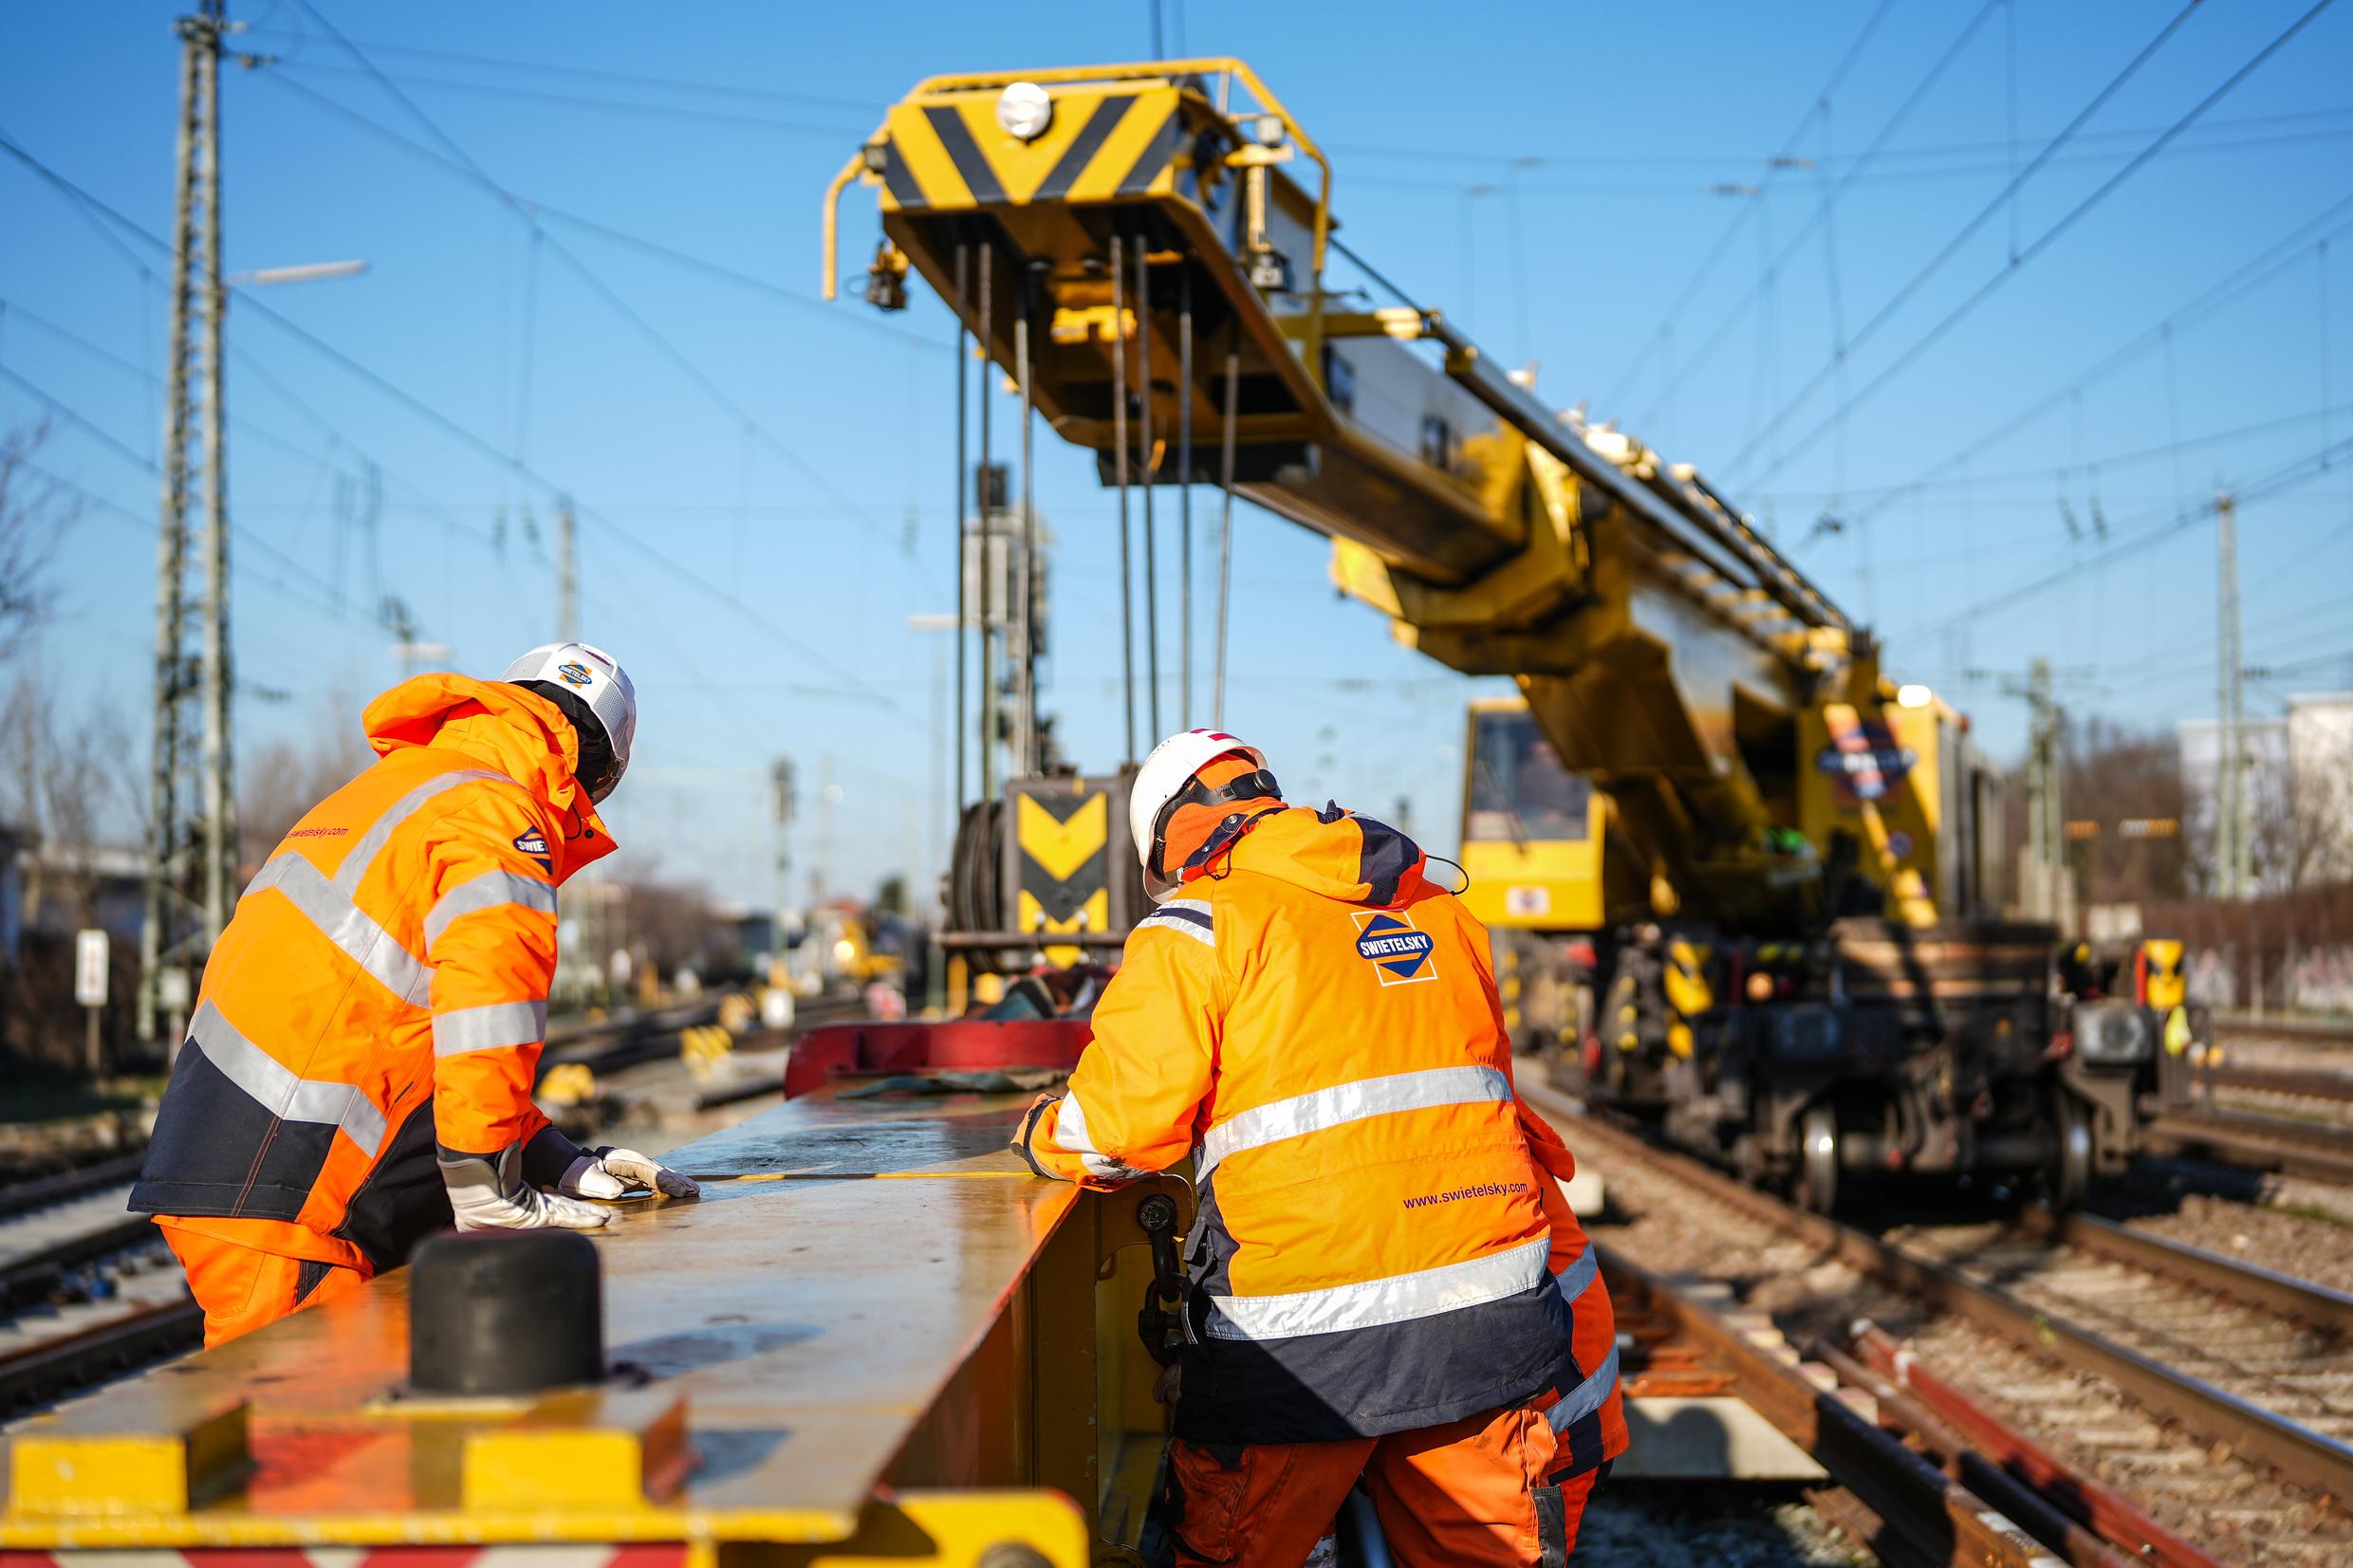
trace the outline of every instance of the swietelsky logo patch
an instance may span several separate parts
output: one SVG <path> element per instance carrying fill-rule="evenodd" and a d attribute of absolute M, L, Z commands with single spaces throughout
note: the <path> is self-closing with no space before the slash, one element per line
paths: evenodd
<path fill-rule="evenodd" d="M 1359 956 L 1374 966 L 1379 983 L 1384 987 L 1417 983 L 1436 978 L 1433 937 L 1415 927 L 1409 913 L 1380 911 L 1351 911 L 1351 918 L 1359 929 L 1355 946 Z"/>
<path fill-rule="evenodd" d="M 552 876 L 552 860 L 543 833 L 538 828 L 530 828 L 514 838 L 511 844 L 521 853 L 534 859 L 546 872 Z"/>

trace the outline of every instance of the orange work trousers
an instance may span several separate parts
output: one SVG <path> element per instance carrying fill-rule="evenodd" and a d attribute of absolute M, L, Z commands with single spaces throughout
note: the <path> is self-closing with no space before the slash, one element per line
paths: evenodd
<path fill-rule="evenodd" d="M 1552 1474 L 1567 1458 L 1541 1410 L 1551 1396 L 1436 1427 L 1373 1438 L 1226 1448 L 1179 1440 L 1171 1445 L 1175 1525 L 1179 1568 L 1301 1568 L 1361 1478 L 1365 1483 L 1388 1548 L 1400 1568 L 1474 1568 L 1474 1564 L 1562 1568 L 1572 1553 L 1586 1500 L 1603 1470 L 1597 1467 L 1571 1477 Z"/>
<path fill-rule="evenodd" d="M 205 1312 L 205 1345 L 209 1350 L 302 1309 L 321 1304 L 357 1289 L 366 1278 L 356 1269 L 303 1260 L 239 1245 L 177 1226 L 161 1226 L 162 1234 L 182 1265 L 193 1295 Z"/>

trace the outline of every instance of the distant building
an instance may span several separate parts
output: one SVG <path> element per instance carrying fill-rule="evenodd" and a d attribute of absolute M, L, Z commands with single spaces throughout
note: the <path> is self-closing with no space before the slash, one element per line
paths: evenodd
<path fill-rule="evenodd" d="M 0 939 L 10 957 L 19 954 L 25 943 L 35 938 L 69 937 L 85 925 L 96 924 L 115 936 L 135 943 L 143 923 L 147 861 L 142 850 L 106 845 L 84 850 L 38 847 L 0 830 Z"/>
<path fill-rule="evenodd" d="M 2353 878 L 2353 692 L 2290 694 L 2284 714 L 2247 719 L 2241 727 L 2256 889 L 2261 894 Z M 2177 743 L 2187 809 L 2184 835 L 2199 859 L 2210 868 L 2214 862 L 2224 730 L 2219 720 L 2195 719 L 2178 723 Z"/>

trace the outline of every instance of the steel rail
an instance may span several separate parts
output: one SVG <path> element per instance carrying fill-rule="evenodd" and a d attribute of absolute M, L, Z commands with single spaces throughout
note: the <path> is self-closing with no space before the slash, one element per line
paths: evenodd
<path fill-rule="evenodd" d="M 139 1308 L 64 1336 L 0 1356 L 0 1418 L 19 1412 L 28 1406 L 88 1381 L 101 1374 L 195 1347 L 202 1339 L 203 1310 L 192 1300 L 182 1299 Z"/>
<path fill-rule="evenodd" d="M 80 1197 L 107 1187 L 124 1184 L 137 1178 L 144 1154 L 134 1153 L 46 1176 L 0 1187 L 0 1220 Z"/>
<path fill-rule="evenodd" d="M 2289 1070 L 2227 1065 L 2193 1068 L 2190 1081 L 2194 1092 L 2208 1088 L 2234 1090 L 2342 1102 L 2353 1101 L 2353 1073 L 2314 1070 Z"/>
<path fill-rule="evenodd" d="M 2087 1477 L 2055 1457 L 1957 1384 L 1928 1367 L 1881 1328 L 1866 1319 L 1855 1324 L 1852 1336 L 1861 1363 L 1893 1381 L 1903 1394 L 2008 1475 L 2102 1540 L 2131 1553 L 2136 1560 L 2158 1563 L 2164 1568 L 2222 1568 L 2216 1559 L 2162 1525 L 2120 1492 Z"/>
<path fill-rule="evenodd" d="M 2270 1037 L 2306 1040 L 2317 1042 L 2353 1043 L 2353 1022 L 2288 1017 L 2231 1016 L 2214 1018 L 2212 1025 L 2215 1033 L 2241 1039 Z"/>
<path fill-rule="evenodd" d="M 1788 1205 L 1681 1154 L 1658 1149 L 1631 1134 L 1587 1117 L 1543 1086 L 1523 1084 L 1522 1093 L 1579 1118 L 1578 1136 L 1672 1172 L 1673 1177 L 1777 1230 L 1798 1237 L 1881 1283 L 1986 1327 L 2033 1351 L 2106 1379 L 2144 1408 L 2266 1464 L 2289 1481 L 2333 1497 L 2353 1497 L 2353 1446 L 2297 1424 L 2237 1395 L 2180 1374 L 2096 1332 L 1841 1223 Z"/>
<path fill-rule="evenodd" d="M 2353 1337 L 2353 1295 L 2307 1281 L 2085 1214 L 2055 1215 L 2034 1208 L 2020 1217 L 2021 1230 L 2135 1267 L 2175 1279 L 2259 1308 L 2300 1320 L 2325 1331 Z"/>
<path fill-rule="evenodd" d="M 1879 1427 L 1903 1437 L 1948 1476 L 1983 1496 L 2055 1550 L 2073 1568 L 2124 1568 L 2132 1560 L 2106 1540 L 2054 1505 L 2052 1501 L 2023 1479 L 1996 1466 L 1933 1410 L 1887 1382 L 1883 1377 L 1825 1340 L 1815 1339 L 1803 1351 L 1806 1359 L 1828 1368 L 1844 1387 L 1863 1392 L 1873 1401 L 1869 1412 Z"/>
<path fill-rule="evenodd" d="M 2333 1184 L 2353 1185 L 2353 1130 L 2317 1126 L 2278 1117 L 2230 1111 L 2196 1109 L 2161 1116 L 2142 1127 L 2142 1137 L 2150 1143 L 2223 1161 Z"/>
<path fill-rule="evenodd" d="M 58 1240 L 17 1258 L 0 1268 L 0 1310 L 11 1310 L 28 1301 L 46 1298 L 56 1288 L 67 1269 L 157 1237 L 150 1214 L 124 1212 L 100 1226 Z"/>
<path fill-rule="evenodd" d="M 2052 1559 L 2045 1543 L 1959 1483 L 1946 1475 L 1793 1365 L 1769 1356 L 1709 1308 L 1677 1292 L 1668 1282 L 1600 1241 L 1592 1243 L 1615 1300 L 1635 1300 L 1673 1323 L 1676 1333 L 1700 1347 L 1710 1362 L 1730 1369 L 1738 1396 L 1828 1471 L 1847 1498 L 1817 1498 L 1836 1521 L 1883 1556 L 1887 1531 L 1898 1537 L 1908 1555 L 1892 1559 L 1979 1568 L 2050 1568 Z"/>

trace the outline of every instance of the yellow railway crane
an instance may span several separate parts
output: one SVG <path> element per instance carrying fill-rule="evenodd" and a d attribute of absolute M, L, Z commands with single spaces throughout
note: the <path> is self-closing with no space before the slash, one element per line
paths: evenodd
<path fill-rule="evenodd" d="M 1277 98 L 1238 60 L 931 77 L 894 106 L 832 183 L 824 212 L 825 290 L 835 291 L 839 199 L 853 182 L 874 189 L 883 238 L 868 275 L 868 298 L 896 306 L 911 270 L 939 292 L 1056 435 L 1094 453 L 1105 482 L 1126 487 L 1212 482 L 1332 539 L 1334 581 L 1387 617 L 1399 640 L 1466 674 L 1511 675 L 1561 763 L 1602 787 L 1652 883 L 1652 918 L 1614 953 L 1597 1088 L 1763 1178 L 1792 1180 L 1825 1205 L 1852 1171 L 2042 1175 L 2064 1201 L 2129 1151 L 2140 1063 L 2074 1053 L 2051 984 L 2052 933 L 1988 919 L 1992 778 L 1968 743 L 1966 721 L 1928 691 L 1883 675 L 1878 646 L 1691 466 L 1669 462 L 1628 433 L 1550 407 L 1435 309 L 1404 297 L 1337 238 L 1330 161 Z M 1111 845 L 1092 876 L 1121 876 Z"/>

